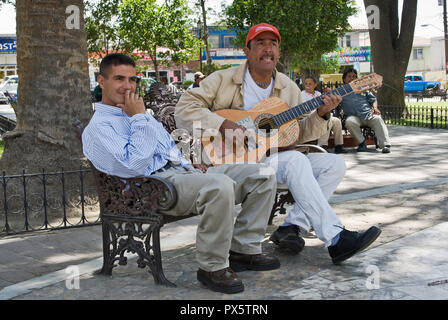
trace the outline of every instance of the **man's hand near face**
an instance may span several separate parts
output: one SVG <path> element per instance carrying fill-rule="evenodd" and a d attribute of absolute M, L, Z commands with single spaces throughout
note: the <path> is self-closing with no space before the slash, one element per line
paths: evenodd
<path fill-rule="evenodd" d="M 127 90 L 125 96 L 125 103 L 123 104 L 118 104 L 117 106 L 121 108 L 125 113 L 131 117 L 135 115 L 136 114 L 145 114 L 146 110 L 144 105 L 143 98 L 138 95 L 138 94 L 131 91 L 132 90 Z"/>

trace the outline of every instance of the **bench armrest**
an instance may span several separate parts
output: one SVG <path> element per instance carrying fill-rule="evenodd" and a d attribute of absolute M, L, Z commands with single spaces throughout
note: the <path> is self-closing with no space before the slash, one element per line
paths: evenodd
<path fill-rule="evenodd" d="M 177 203 L 177 194 L 174 185 L 165 179 L 158 177 L 124 178 L 108 175 L 97 170 L 92 165 L 93 170 L 100 203 L 103 209 L 105 214 L 121 214 L 135 216 L 148 216 L 171 208 Z"/>

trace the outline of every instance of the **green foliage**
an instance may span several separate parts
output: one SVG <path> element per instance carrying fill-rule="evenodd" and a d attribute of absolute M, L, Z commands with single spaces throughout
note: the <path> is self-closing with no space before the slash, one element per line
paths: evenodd
<path fill-rule="evenodd" d="M 204 65 L 203 67 L 203 71 L 202 71 L 205 75 L 209 75 L 214 72 L 218 70 L 222 70 L 231 67 L 231 65 L 227 64 L 221 66 L 213 62 L 210 64 Z"/>
<path fill-rule="evenodd" d="M 187 86 L 187 87 L 194 83 L 194 81 L 192 80 L 185 80 L 182 84 L 183 86 Z"/>
<path fill-rule="evenodd" d="M 14 6 L 16 5 L 16 1 L 14 0 L 0 0 L 0 9 L 3 3 L 4 4 L 12 4 Z"/>
<path fill-rule="evenodd" d="M 348 18 L 357 11 L 353 0 L 317 0 L 313 1 L 305 0 L 234 0 L 232 4 L 225 9 L 228 27 L 242 31 L 238 33 L 237 43 L 243 48 L 248 28 L 253 25 L 264 22 L 277 26 L 282 37 L 281 46 L 282 55 L 279 62 L 283 65 L 283 71 L 289 71 L 294 65 L 298 65 L 299 61 L 303 64 L 312 63 L 319 60 L 322 54 L 334 50 L 337 45 L 337 38 L 349 30 Z"/>
<path fill-rule="evenodd" d="M 192 27 L 191 22 L 188 18 L 189 9 L 186 0 L 168 0 L 159 5 L 156 0 L 123 0 L 119 9 L 121 18 L 119 24 L 119 34 L 121 38 L 126 39 L 125 48 L 130 52 L 138 49 L 148 54 L 153 62 L 156 70 L 159 63 L 163 63 L 168 64 L 171 60 L 177 64 L 185 63 L 192 59 L 199 49 L 199 41 L 190 31 Z M 167 50 L 161 52 L 160 48 L 166 48 Z"/>
<path fill-rule="evenodd" d="M 302 61 L 298 61 L 296 65 L 295 64 L 295 69 L 299 71 L 301 74 L 305 75 L 322 74 L 320 73 L 327 74 L 331 74 L 339 72 L 339 64 L 336 59 L 327 57 L 322 55 L 320 58 L 313 61 L 308 61 L 304 60 Z"/>
<path fill-rule="evenodd" d="M 88 51 L 91 53 L 96 53 L 98 58 L 102 58 L 107 54 L 108 50 L 116 51 L 123 47 L 123 41 L 120 39 L 117 28 L 117 24 L 120 18 L 119 13 L 119 8 L 120 0 L 104 0 L 100 1 L 90 0 L 85 3 L 85 26 L 87 38 Z M 93 58 L 92 62 L 96 60 Z"/>

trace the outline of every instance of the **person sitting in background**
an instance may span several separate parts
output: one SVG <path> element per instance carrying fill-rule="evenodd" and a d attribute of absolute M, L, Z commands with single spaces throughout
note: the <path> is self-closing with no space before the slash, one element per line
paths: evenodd
<path fill-rule="evenodd" d="M 343 145 L 342 124 L 340 119 L 331 115 L 330 121 L 329 119 L 328 129 L 326 133 L 318 139 L 318 145 L 323 147 L 327 151 L 329 150 L 328 143 L 329 137 L 332 131 L 334 135 L 335 149 L 335 153 L 347 153 L 347 150 L 344 149 Z M 305 77 L 304 85 L 305 89 L 302 93 L 302 98 L 303 102 L 308 101 L 321 95 L 319 91 L 315 90 L 317 86 L 317 81 L 311 76 Z"/>
<path fill-rule="evenodd" d="M 200 86 L 200 82 L 205 78 L 205 75 L 201 72 L 196 72 L 194 75 L 194 83 L 187 88 L 189 89 L 196 88 Z"/>
<path fill-rule="evenodd" d="M 172 84 L 173 83 L 168 83 L 168 81 L 167 77 L 163 77 L 162 76 L 161 81 L 171 93 L 175 95 L 179 94 L 179 89 L 175 88 L 177 87 Z"/>
<path fill-rule="evenodd" d="M 365 139 L 361 131 L 361 126 L 367 126 L 373 129 L 377 138 L 379 147 L 382 148 L 382 153 L 390 153 L 391 145 L 387 127 L 381 117 L 381 113 L 378 107 L 376 97 L 370 92 L 367 91 L 363 93 L 354 93 L 344 97 L 340 105 L 346 117 L 345 126 L 348 130 L 355 138 L 359 144 L 357 151 L 362 152 L 367 151 Z M 347 84 L 356 79 L 357 79 L 357 71 L 352 68 L 344 70 L 343 77 L 344 84 Z"/>

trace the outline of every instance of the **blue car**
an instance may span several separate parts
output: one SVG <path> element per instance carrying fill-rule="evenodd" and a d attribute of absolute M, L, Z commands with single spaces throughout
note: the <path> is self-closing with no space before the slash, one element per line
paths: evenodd
<path fill-rule="evenodd" d="M 424 81 L 423 76 L 419 75 L 406 75 L 404 81 L 404 92 L 407 93 L 411 93 L 422 92 L 429 89 L 433 89 L 437 87 L 440 88 L 442 84 L 438 81 Z"/>

